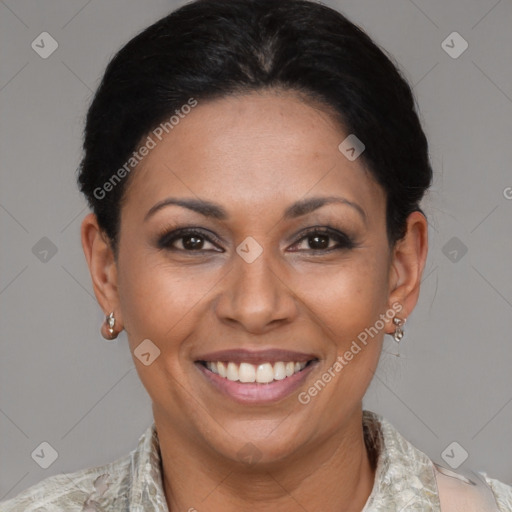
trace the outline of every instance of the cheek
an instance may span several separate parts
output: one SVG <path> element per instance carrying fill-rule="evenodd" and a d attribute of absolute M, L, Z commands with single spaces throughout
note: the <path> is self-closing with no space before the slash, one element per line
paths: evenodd
<path fill-rule="evenodd" d="M 164 408 L 169 406 L 175 410 L 184 410 L 190 397 L 179 383 L 186 381 L 185 369 L 180 363 L 181 359 L 180 354 L 187 346 L 190 335 L 198 325 L 194 307 L 200 307 L 199 301 L 209 287 L 191 286 L 189 279 L 185 279 L 181 273 L 160 262 L 151 264 L 148 257 L 144 263 L 134 257 L 130 261 L 125 257 L 124 266 L 120 265 L 119 280 L 119 293 L 124 325 L 128 338 L 130 348 L 139 377 L 151 398 L 153 403 Z M 136 358 L 141 349 L 137 350 L 141 343 L 148 339 L 156 346 L 160 353 L 150 344 L 149 353 L 158 354 L 148 366 L 144 364 Z"/>
<path fill-rule="evenodd" d="M 192 265 L 178 264 L 166 261 L 164 254 L 150 256 L 132 242 L 132 251 L 123 251 L 123 257 L 119 262 L 118 286 L 125 329 L 130 338 L 132 349 L 145 338 L 153 340 L 161 350 L 177 349 L 172 342 L 185 339 L 198 324 L 197 314 L 201 311 L 202 323 L 209 320 L 204 318 L 207 296 L 215 296 L 215 288 L 228 270 L 215 265 Z M 306 306 L 303 314 L 313 313 L 312 322 L 317 322 L 326 329 L 325 334 L 345 341 L 373 323 L 385 304 L 387 277 L 384 258 L 380 258 L 369 247 L 348 254 L 345 260 L 338 260 L 334 263 L 294 263 L 283 273 L 283 278 Z"/>
<path fill-rule="evenodd" d="M 322 266 L 297 283 L 297 287 L 302 291 L 305 303 L 312 309 L 316 317 L 321 320 L 320 325 L 325 327 L 327 336 L 334 336 L 341 348 L 354 337 L 366 328 L 374 324 L 386 307 L 387 295 L 387 270 L 384 258 L 378 258 L 373 251 L 363 250 L 359 254 L 349 258 L 345 261 L 329 267 Z"/>
<path fill-rule="evenodd" d="M 356 402 L 362 399 L 377 367 L 381 351 L 385 325 L 379 315 L 386 312 L 388 275 L 385 257 L 381 259 L 376 251 L 364 250 L 356 257 L 348 259 L 345 263 L 329 270 L 321 269 L 313 282 L 319 285 L 306 290 L 305 294 L 325 338 L 331 343 L 326 352 L 328 361 L 319 378 L 329 382 L 321 393 L 322 397 L 318 403 L 331 403 L 336 410 L 340 420 Z M 323 384 L 319 383 L 318 388 L 322 388 Z M 317 390 L 311 390 L 314 395 Z"/>
<path fill-rule="evenodd" d="M 379 361 L 386 324 L 382 318 L 382 314 L 386 313 L 388 296 L 388 270 L 385 258 L 378 258 L 375 252 L 368 252 L 366 257 L 358 261 L 357 268 L 353 268 L 351 272 L 344 274 L 338 295 L 339 307 L 336 312 L 338 316 L 333 322 L 339 335 L 337 346 L 338 362 L 336 375 L 337 385 L 333 386 L 333 399 L 338 403 L 344 400 L 349 396 L 362 398 L 372 378 Z"/>
<path fill-rule="evenodd" d="M 119 262 L 119 274 L 118 278 L 119 294 L 124 325 L 133 351 L 142 340 L 149 339 L 156 344 L 162 353 L 176 352 L 187 347 L 187 338 L 198 325 L 198 312 L 205 308 L 202 302 L 221 277 L 217 269 L 207 268 L 199 266 L 178 266 L 166 261 L 163 254 L 149 256 L 142 251 L 133 250 L 129 253 L 125 252 L 123 260 Z M 168 358 L 169 364 L 173 364 L 175 358 Z"/>

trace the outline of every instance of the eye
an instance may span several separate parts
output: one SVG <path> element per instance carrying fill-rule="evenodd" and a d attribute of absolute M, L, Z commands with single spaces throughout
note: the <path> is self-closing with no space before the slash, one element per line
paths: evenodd
<path fill-rule="evenodd" d="M 328 227 L 321 228 L 315 227 L 306 230 L 305 236 L 302 236 L 295 245 L 296 245 L 304 241 L 309 245 L 309 250 L 328 252 L 335 250 L 346 249 L 353 249 L 357 244 L 347 235 L 335 229 Z M 330 246 L 330 241 L 334 241 L 338 243 L 334 247 Z M 291 251 L 294 252 L 301 252 L 300 248 L 298 251 Z M 308 248 L 305 249 L 307 252 Z"/>
<path fill-rule="evenodd" d="M 184 229 L 180 229 L 166 233 L 158 239 L 158 247 L 162 249 L 193 252 L 208 250 L 204 248 L 205 242 L 213 244 L 216 242 L 216 237 L 208 235 L 197 229 L 188 228 Z M 177 245 L 176 242 L 180 242 Z"/>
<path fill-rule="evenodd" d="M 193 228 L 182 228 L 165 233 L 158 240 L 157 244 L 159 248 L 174 251 L 189 252 L 211 251 L 224 252 L 217 247 L 222 243 L 218 238 L 199 229 Z M 309 248 L 303 249 L 292 249 L 292 252 L 301 252 L 305 251 L 326 252 L 343 249 L 352 249 L 357 245 L 351 238 L 342 232 L 330 227 L 313 227 L 305 231 L 302 236 L 292 247 L 294 247 L 304 241 L 309 245 Z M 218 248 L 210 249 L 204 245 L 208 243 Z M 333 247 L 331 244 L 333 241 L 338 244 Z"/>

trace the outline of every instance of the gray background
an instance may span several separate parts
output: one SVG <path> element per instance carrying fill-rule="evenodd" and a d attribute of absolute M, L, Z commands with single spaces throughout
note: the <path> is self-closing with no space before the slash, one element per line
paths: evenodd
<path fill-rule="evenodd" d="M 0 410 L 0 499 L 9 498 L 49 475 L 107 463 L 131 451 L 152 418 L 149 398 L 138 379 L 124 333 L 116 344 L 105 343 L 98 332 L 103 315 L 95 299 L 79 236 L 80 222 L 88 210 L 75 185 L 75 171 L 81 155 L 81 133 L 86 107 L 110 57 L 137 32 L 182 3 L 167 1 L 0 0 L 0 47 L 3 51 L 0 72 L 1 173 L 0 202 L 1 243 L 0 300 L 1 309 Z M 365 407 L 385 415 L 408 440 L 444 465 L 441 452 L 455 440 L 470 454 L 461 468 L 485 470 L 492 476 L 512 484 L 512 276 L 512 169 L 512 2 L 508 0 L 434 0 L 350 0 L 325 2 L 348 15 L 395 58 L 414 88 L 430 145 L 436 183 L 422 204 L 429 218 L 430 249 L 419 304 L 407 323 L 400 359 L 388 353 L 397 351 L 394 341 L 387 335 L 380 365 L 365 401 Z M 57 450 L 59 457 L 46 471 L 36 464 L 30 454 L 44 440 Z M 42 59 L 30 46 L 42 31 L 48 31 L 60 46 L 48 59 Z M 450 57 L 440 44 L 455 30 L 470 44 L 459 58 Z M 42 262 L 36 243 L 46 236 L 58 251 Z"/>

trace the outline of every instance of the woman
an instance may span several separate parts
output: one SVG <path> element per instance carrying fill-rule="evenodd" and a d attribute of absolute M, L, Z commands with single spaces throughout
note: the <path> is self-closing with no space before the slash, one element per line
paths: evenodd
<path fill-rule="evenodd" d="M 302 0 L 198 0 L 179 9 L 133 38 L 111 61 L 88 113 L 79 184 L 93 211 L 82 222 L 82 242 L 96 297 L 107 317 L 101 331 L 107 340 L 125 330 L 139 375 L 152 400 L 154 419 L 132 453 L 108 465 L 47 478 L 1 506 L 2 511 L 42 510 L 91 511 L 389 511 L 512 510 L 512 487 L 476 473 L 468 479 L 439 467 L 407 441 L 383 417 L 362 409 L 362 400 L 378 364 L 384 333 L 400 341 L 406 321 L 417 303 L 427 252 L 427 222 L 419 204 L 432 179 L 427 142 L 414 107 L 412 91 L 390 59 L 360 29 L 326 6 Z"/>

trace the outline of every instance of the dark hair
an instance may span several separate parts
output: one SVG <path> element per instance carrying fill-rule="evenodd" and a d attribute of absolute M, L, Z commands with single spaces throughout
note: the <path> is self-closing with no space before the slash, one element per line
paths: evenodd
<path fill-rule="evenodd" d="M 197 0 L 181 7 L 144 30 L 126 44 L 109 63 L 87 114 L 84 138 L 84 153 L 77 182 L 97 217 L 100 228 L 108 235 L 117 258 L 120 213 L 128 180 L 126 163 L 149 133 L 192 99 L 199 102 L 262 89 L 290 90 L 322 103 L 348 134 L 355 134 L 366 146 L 359 158 L 386 193 L 386 224 L 390 247 L 405 235 L 406 218 L 413 210 L 422 212 L 419 203 L 432 180 L 427 141 L 417 114 L 411 88 L 394 63 L 363 31 L 338 12 L 321 4 L 306 0 Z M 124 166 L 123 179 L 112 180 L 113 174 Z"/>

